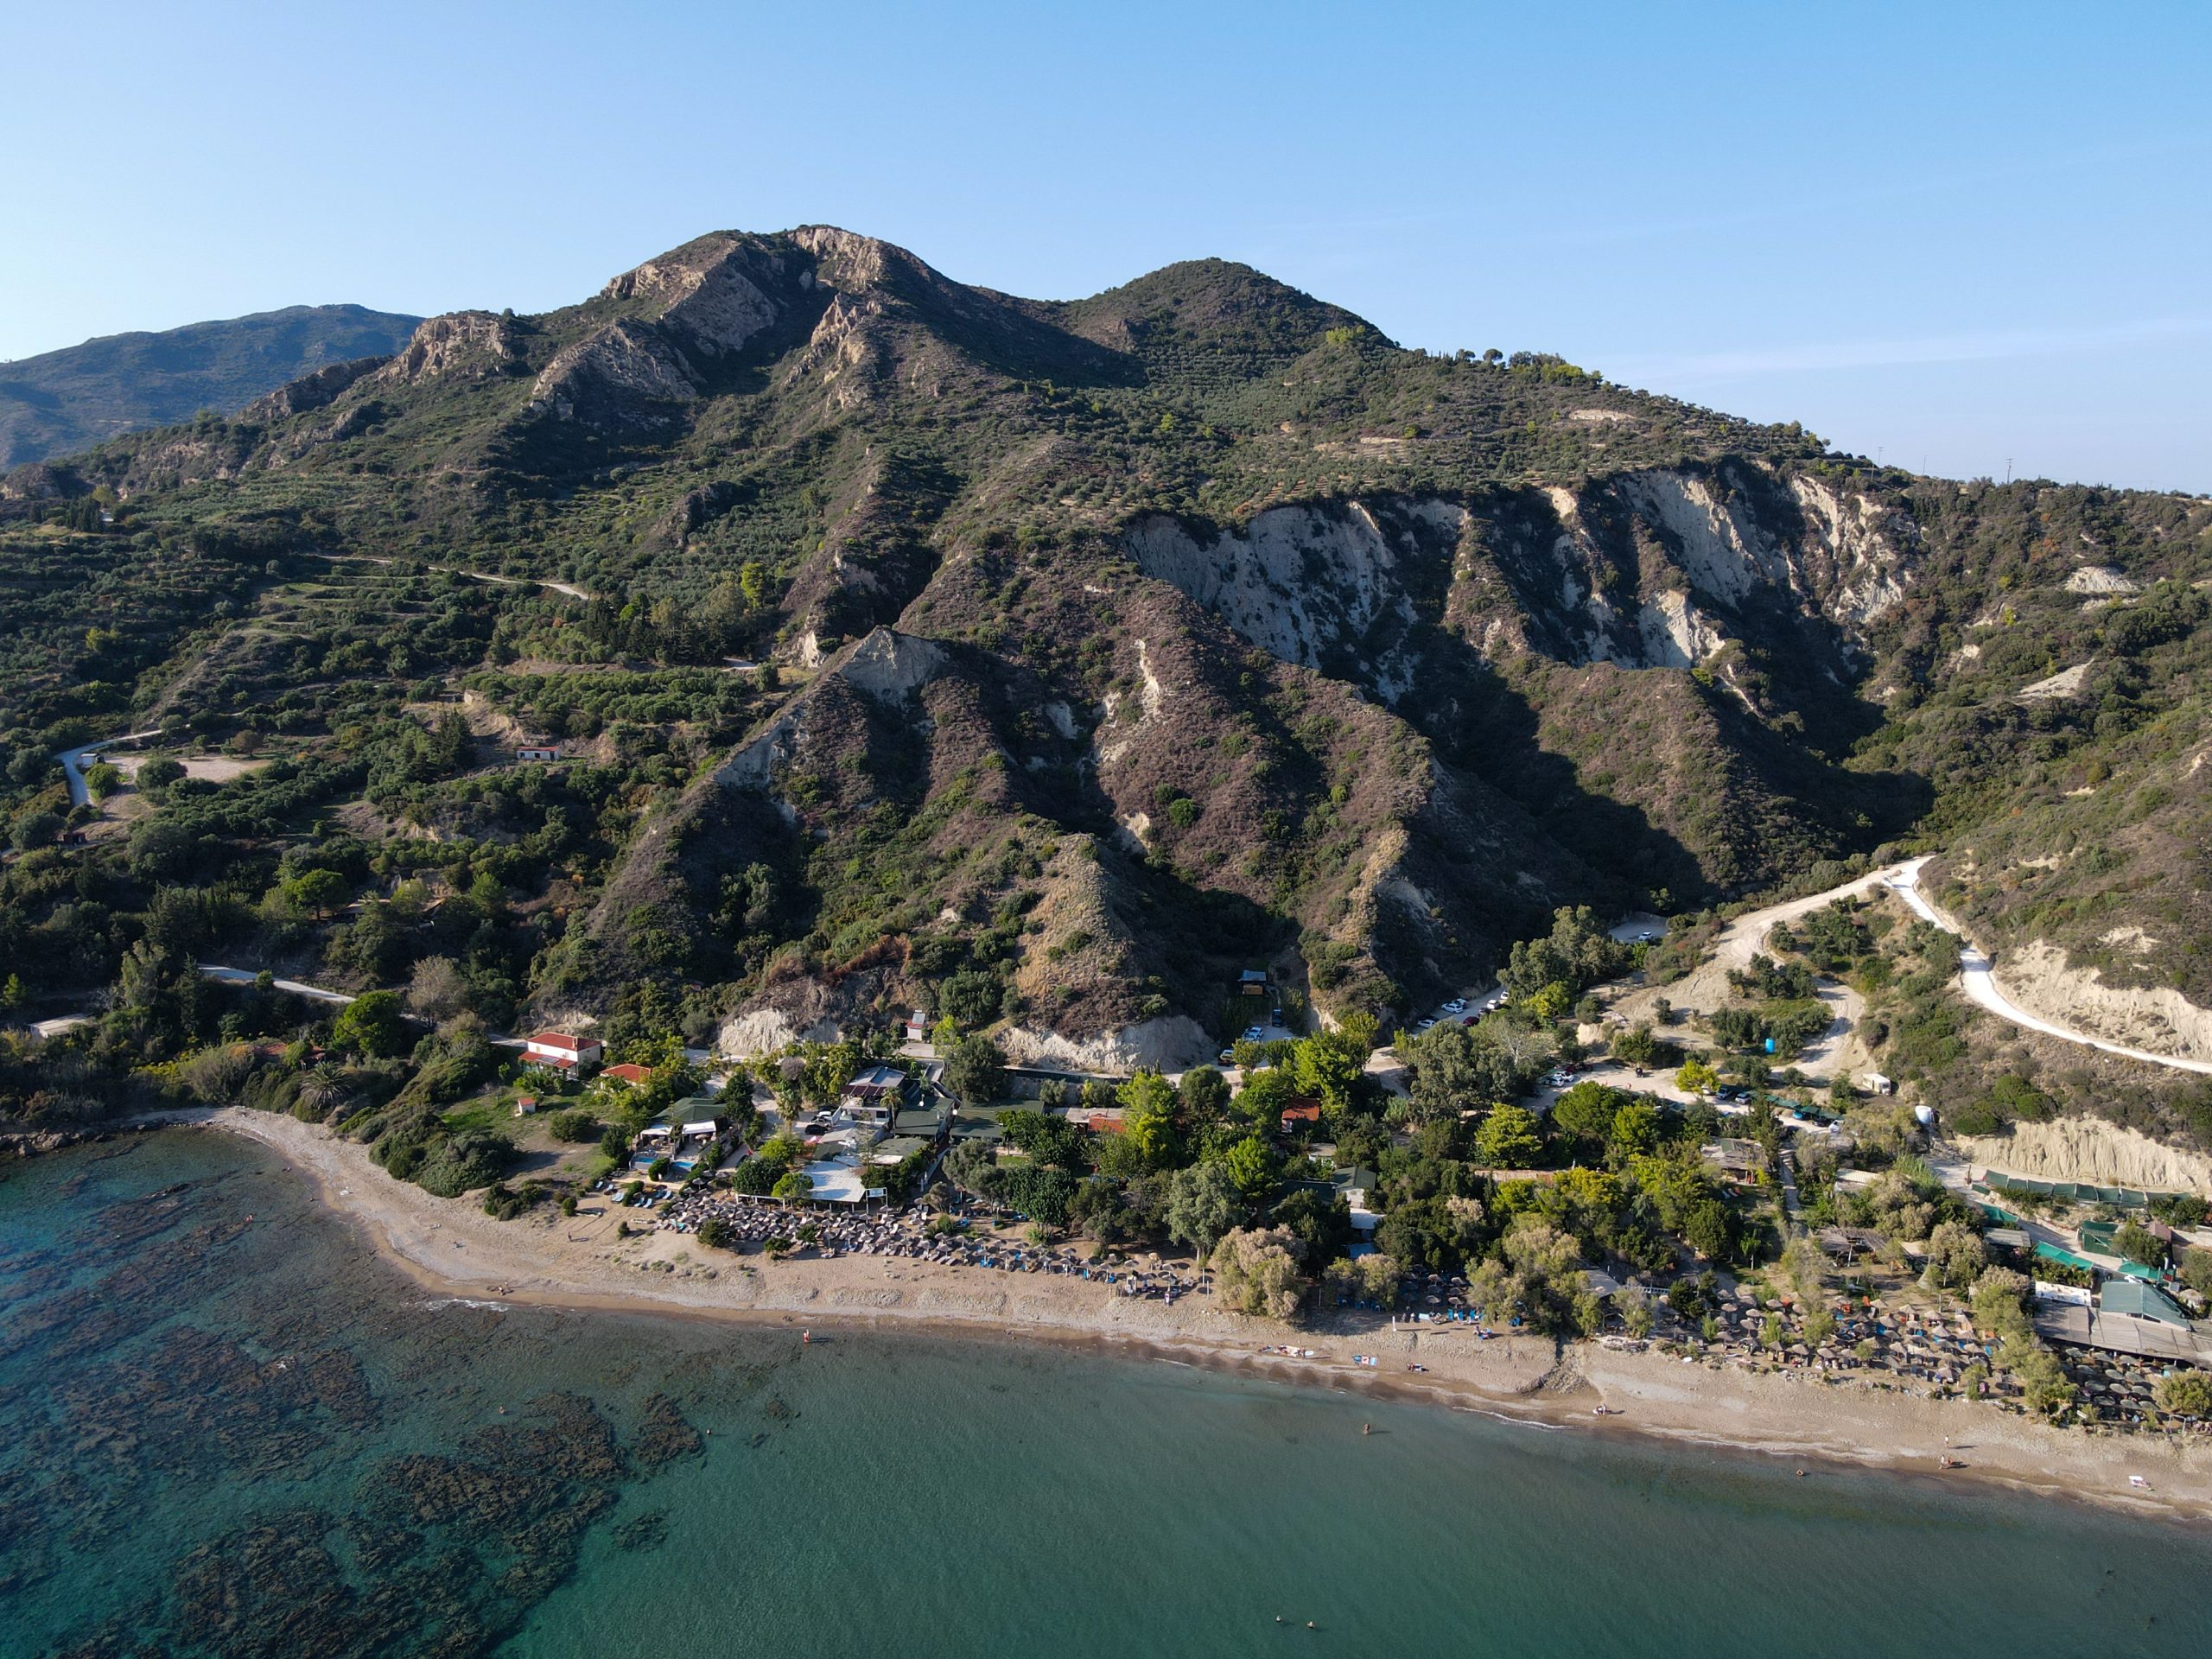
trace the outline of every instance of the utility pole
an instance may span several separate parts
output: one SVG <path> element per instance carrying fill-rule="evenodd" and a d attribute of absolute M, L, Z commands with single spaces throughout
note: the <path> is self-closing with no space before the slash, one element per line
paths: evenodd
<path fill-rule="evenodd" d="M 2012 458 L 2008 456 L 2006 463 L 2005 476 L 2005 483 L 2009 486 L 2012 474 L 2013 462 Z"/>

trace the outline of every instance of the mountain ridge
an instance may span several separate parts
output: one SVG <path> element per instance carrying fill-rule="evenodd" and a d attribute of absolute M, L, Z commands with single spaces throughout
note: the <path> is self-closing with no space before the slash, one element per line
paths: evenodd
<path fill-rule="evenodd" d="M 310 550 L 561 579 L 598 596 L 563 623 L 520 609 L 495 624 L 507 657 L 458 658 L 415 697 L 575 713 L 591 671 L 674 674 L 738 658 L 772 671 L 709 720 L 673 702 L 594 763 L 635 778 L 636 806 L 561 801 L 576 870 L 534 854 L 515 883 L 547 921 L 513 969 L 539 1013 L 620 1020 L 645 996 L 674 1000 L 694 1032 L 843 1029 L 919 1003 L 1000 1027 L 1017 1047 L 1187 1058 L 1211 1049 L 1230 967 L 1259 962 L 1328 1012 L 1402 1014 L 1485 975 L 1560 904 L 1691 910 L 1840 865 L 1999 799 L 2010 768 L 2062 768 L 2115 729 L 2098 706 L 1991 702 L 1965 636 L 1995 628 L 2009 661 L 2037 637 L 2112 631 L 2165 588 L 2212 569 L 2212 517 L 2202 500 L 2029 482 L 1955 484 L 1835 454 L 1796 425 L 1759 425 L 1615 385 L 1550 353 L 1438 355 L 1397 347 L 1358 317 L 1228 261 L 1183 261 L 1082 301 L 1033 302 L 952 282 L 907 251 L 830 226 L 711 232 L 617 276 L 586 301 L 533 317 L 467 312 L 425 320 L 388 362 L 328 367 L 237 417 L 120 438 L 14 486 L 25 512 L 105 491 L 147 545 L 234 550 L 281 572 Z M 276 660 L 247 621 L 214 630 L 193 683 L 235 688 L 188 718 L 226 740 L 257 697 L 301 701 L 289 742 L 308 755 L 337 734 L 300 669 L 206 667 Z M 369 789 L 367 804 L 449 844 L 480 844 L 485 780 L 424 778 Z M 2194 620 L 2135 650 L 2137 684 L 2196 718 Z M 2085 535 L 2132 589 L 2091 614 L 2069 589 Z"/>
<path fill-rule="evenodd" d="M 130 430 L 175 423 L 207 408 L 229 415 L 292 380 L 346 359 L 385 354 L 423 320 L 351 304 L 291 307 L 157 331 L 127 331 L 0 365 L 0 471 L 64 455 Z"/>

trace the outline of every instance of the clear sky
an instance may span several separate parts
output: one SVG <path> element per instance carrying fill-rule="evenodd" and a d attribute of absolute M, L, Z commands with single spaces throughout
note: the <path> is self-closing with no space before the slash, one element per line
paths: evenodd
<path fill-rule="evenodd" d="M 824 4 L 111 4 L 0 6 L 0 357 L 291 303 L 346 301 L 421 314 L 474 305 L 537 310 L 585 296 L 616 271 L 708 229 L 834 222 L 906 245 L 955 277 L 1045 298 L 1087 294 L 1183 257 L 1236 257 L 1361 313 L 1407 345 L 1553 350 L 1616 378 L 1764 419 L 1798 419 L 1840 446 L 1952 475 L 2020 474 L 2212 493 L 2212 3 L 1580 4 L 925 5 Z"/>

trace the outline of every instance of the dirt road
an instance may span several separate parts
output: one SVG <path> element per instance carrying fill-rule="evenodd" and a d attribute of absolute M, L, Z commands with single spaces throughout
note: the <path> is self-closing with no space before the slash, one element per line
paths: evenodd
<path fill-rule="evenodd" d="M 2113 1042 L 2030 1014 L 2005 995 L 1994 977 L 1993 959 L 1970 942 L 1958 921 L 1936 907 L 1918 889 L 1918 876 L 1927 860 L 1924 856 L 1883 873 L 1883 880 L 1917 915 L 1959 938 L 1961 985 L 1970 1001 L 2014 1026 L 2137 1061 L 2200 1074 L 2212 1075 L 2212 1062 L 2164 1055 Z"/>
<path fill-rule="evenodd" d="M 1674 983 L 1636 991 L 1615 1004 L 1612 1014 L 1629 1025 L 1649 1022 L 1663 1032 L 1655 1017 L 1656 1002 L 1664 998 L 1677 1011 L 1708 1015 L 1727 1005 L 1732 995 L 1727 974 L 1746 969 L 1753 956 L 1766 950 L 1769 934 L 1777 924 L 1806 916 L 1842 898 L 1863 893 L 1884 883 L 1885 872 L 1877 871 L 1833 888 L 1748 912 L 1732 920 L 1716 938 L 1711 956 L 1689 975 Z M 1864 999 L 1848 986 L 1827 982 L 1818 994 L 1832 1012 L 1831 1024 L 1793 1063 L 1808 1077 L 1824 1081 L 1851 1067 L 1858 1058 L 1853 1039 L 1864 1011 Z"/>

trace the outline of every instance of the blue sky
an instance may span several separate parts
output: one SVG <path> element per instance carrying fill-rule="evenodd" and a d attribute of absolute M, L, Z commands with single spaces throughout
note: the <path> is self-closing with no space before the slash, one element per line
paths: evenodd
<path fill-rule="evenodd" d="M 1408 345 L 1553 350 L 1612 377 L 1763 419 L 1799 419 L 1840 446 L 1954 475 L 2019 474 L 2212 492 L 2212 4 L 1768 5 L 129 5 L 91 3 L 1 13 L 0 357 L 23 356 L 100 334 L 334 300 L 423 313 L 477 305 L 537 310 L 582 297 L 626 265 L 708 229 L 830 221 L 901 242 L 956 277 L 1046 298 L 1090 293 L 1182 257 L 1236 257 L 1357 311 Z"/>

